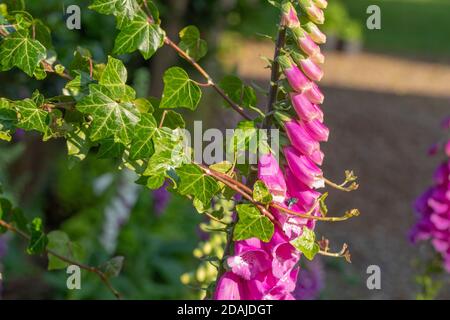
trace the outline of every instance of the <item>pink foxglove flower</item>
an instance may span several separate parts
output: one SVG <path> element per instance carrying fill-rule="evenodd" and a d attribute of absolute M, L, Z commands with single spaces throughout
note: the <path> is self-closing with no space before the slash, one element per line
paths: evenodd
<path fill-rule="evenodd" d="M 215 300 L 238 300 L 245 299 L 244 292 L 244 282 L 242 278 L 235 274 L 231 272 L 225 272 L 219 280 L 216 286 L 214 297 Z"/>
<path fill-rule="evenodd" d="M 299 0 L 300 5 L 302 8 L 307 14 L 309 19 L 313 22 L 317 24 L 323 24 L 325 20 L 324 14 L 322 10 L 311 0 Z"/>
<path fill-rule="evenodd" d="M 268 152 L 270 153 L 260 156 L 258 163 L 258 178 L 264 182 L 272 194 L 274 201 L 279 202 L 283 202 L 286 197 L 286 184 L 284 178 L 283 173 L 280 168 L 277 160 L 272 153 Z"/>
<path fill-rule="evenodd" d="M 329 135 L 329 131 L 328 127 L 323 124 L 322 122 L 317 119 L 313 119 L 315 120 L 307 121 L 303 121 L 301 122 L 304 127 L 311 137 L 316 140 L 321 142 L 325 142 L 328 141 Z"/>
<path fill-rule="evenodd" d="M 320 89 L 319 88 L 315 83 L 311 83 L 313 84 L 304 91 L 305 95 L 312 103 L 317 104 L 322 104 L 324 101 L 324 96 Z"/>
<path fill-rule="evenodd" d="M 315 5 L 319 8 L 322 9 L 326 9 L 328 7 L 328 3 L 327 0 L 313 0 Z"/>
<path fill-rule="evenodd" d="M 242 251 L 242 253 L 232 256 L 227 259 L 227 264 L 233 273 L 237 275 L 246 280 L 250 280 L 256 277 L 258 273 L 266 271 L 270 268 L 271 261 L 268 254 L 264 250 L 256 248 L 249 246 Z"/>
<path fill-rule="evenodd" d="M 299 27 L 300 25 L 300 21 L 299 21 L 297 13 L 293 5 L 289 2 L 285 2 L 282 6 L 282 19 L 281 24 L 286 27 L 291 28 Z"/>
<path fill-rule="evenodd" d="M 308 22 L 308 23 L 304 25 L 305 30 L 307 31 L 312 40 L 318 44 L 324 44 L 326 41 L 326 35 L 312 22 Z"/>
<path fill-rule="evenodd" d="M 324 180 L 322 170 L 318 167 L 309 159 L 305 156 L 300 154 L 292 147 L 285 147 L 284 152 L 288 164 L 294 176 L 300 181 L 306 185 L 310 188 L 315 188 L 315 189 L 324 187 Z"/>
<path fill-rule="evenodd" d="M 278 60 L 283 71 L 292 89 L 297 92 L 302 92 L 306 89 L 311 87 L 311 82 L 295 64 L 289 57 L 285 56 L 279 56 Z"/>
<path fill-rule="evenodd" d="M 320 148 L 319 142 L 311 137 L 304 127 L 299 124 L 297 120 L 292 120 L 285 122 L 285 126 L 286 132 L 293 147 L 297 149 L 300 152 L 306 155 L 311 156 L 316 150 Z"/>
<path fill-rule="evenodd" d="M 411 241 L 414 243 L 425 240 L 430 240 L 433 247 L 442 256 L 444 268 L 450 273 L 450 159 L 448 158 L 436 170 L 433 177 L 434 185 L 431 187 L 416 200 L 415 207 L 418 214 L 418 221 L 411 232 Z M 444 151 L 449 158 L 450 156 L 446 151 L 450 141 L 444 145 Z"/>
<path fill-rule="evenodd" d="M 290 94 L 292 104 L 297 114 L 302 121 L 311 121 L 315 119 L 319 119 L 323 118 L 323 114 L 320 109 L 316 106 L 310 101 L 305 93 L 292 93 Z"/>

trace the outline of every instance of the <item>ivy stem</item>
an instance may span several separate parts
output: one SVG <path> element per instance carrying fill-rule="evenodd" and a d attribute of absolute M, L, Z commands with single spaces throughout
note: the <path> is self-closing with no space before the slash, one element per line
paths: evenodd
<path fill-rule="evenodd" d="M 345 187 L 345 181 L 343 184 L 339 185 L 325 178 L 324 179 L 325 183 L 331 187 L 341 191 L 348 192 L 354 191 L 358 189 L 359 185 L 355 183 L 352 183 L 349 187 Z"/>
<path fill-rule="evenodd" d="M 218 94 L 222 96 L 225 101 L 237 112 L 244 118 L 248 120 L 253 119 L 247 115 L 243 108 L 236 103 L 230 98 L 228 96 L 214 81 L 210 75 L 193 59 L 183 50 L 170 39 L 166 36 L 164 40 L 165 44 L 169 46 L 175 50 L 184 59 L 192 65 L 207 81 L 207 86 L 212 87 Z"/>
<path fill-rule="evenodd" d="M 57 74 L 58 75 L 67 80 L 73 80 L 73 77 L 71 76 L 65 71 L 62 73 L 57 73 L 52 64 L 51 64 L 44 60 L 42 60 L 41 63 L 43 66 L 45 71 Z"/>
<path fill-rule="evenodd" d="M 96 274 L 101 280 L 108 288 L 117 299 L 121 299 L 121 295 L 112 285 L 105 273 L 97 268 L 74 261 L 69 258 L 65 257 L 50 249 L 45 250 L 46 253 L 55 257 L 62 261 L 66 262 L 70 265 L 75 265 L 80 268 L 92 273 Z M 26 240 L 30 242 L 31 237 L 26 233 L 18 229 L 12 225 L 1 219 L 0 220 L 0 226 L 1 226 L 10 231 L 17 234 Z"/>
<path fill-rule="evenodd" d="M 214 170 L 203 165 L 198 164 L 199 167 L 208 175 L 223 183 L 243 196 L 247 200 L 254 204 L 259 209 L 261 213 L 269 218 L 273 223 L 279 223 L 264 205 L 254 200 L 252 196 L 252 191 L 249 187 L 225 174 Z M 317 206 L 317 202 L 308 212 L 301 213 L 291 210 L 277 203 L 273 202 L 268 205 L 268 206 L 285 213 L 307 219 L 320 221 L 335 222 L 344 221 L 359 215 L 359 211 L 356 209 L 349 210 L 342 217 L 331 217 L 313 216 L 312 213 Z"/>
<path fill-rule="evenodd" d="M 269 95 L 267 107 L 267 113 L 272 115 L 274 104 L 276 100 L 278 92 L 278 82 L 280 75 L 280 67 L 278 61 L 278 57 L 285 43 L 286 39 L 286 31 L 285 27 L 280 25 L 275 48 L 274 57 L 272 64 L 270 86 L 269 91 Z M 266 128 L 270 127 L 272 122 L 271 117 L 266 116 L 264 122 L 263 127 Z"/>

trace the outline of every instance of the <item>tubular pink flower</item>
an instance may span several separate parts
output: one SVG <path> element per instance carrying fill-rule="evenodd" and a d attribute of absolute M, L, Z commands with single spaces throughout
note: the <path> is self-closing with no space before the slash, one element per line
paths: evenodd
<path fill-rule="evenodd" d="M 311 56 L 310 57 L 311 61 L 312 61 L 317 64 L 323 64 L 325 61 L 325 57 L 321 52 L 317 52 L 317 53 Z"/>
<path fill-rule="evenodd" d="M 310 101 L 315 104 L 322 104 L 324 100 L 324 96 L 320 89 L 319 88 L 315 83 L 311 83 L 313 84 L 304 91 L 305 95 L 309 100 Z"/>
<path fill-rule="evenodd" d="M 328 5 L 328 4 L 327 0 L 313 0 L 316 6 L 321 9 L 326 9 Z"/>
<path fill-rule="evenodd" d="M 313 119 L 315 120 L 307 121 L 302 121 L 302 125 L 303 125 L 310 136 L 314 139 L 321 142 L 325 142 L 328 141 L 329 135 L 329 129 L 322 122 L 317 119 Z"/>
<path fill-rule="evenodd" d="M 309 156 L 310 159 L 316 164 L 320 166 L 323 164 L 324 157 L 324 153 L 319 149 L 318 149 L 314 151 L 312 155 Z"/>
<path fill-rule="evenodd" d="M 227 264 L 233 273 L 237 275 L 246 280 L 250 280 L 256 277 L 257 273 L 263 272 L 269 269 L 271 264 L 271 261 L 268 254 L 264 250 L 248 246 L 245 250 L 239 254 L 232 256 L 227 259 Z"/>
<path fill-rule="evenodd" d="M 258 179 L 264 182 L 272 194 L 274 201 L 279 202 L 283 202 L 286 197 L 286 183 L 284 179 L 283 173 L 280 168 L 277 160 L 272 153 L 268 153 L 259 157 L 258 164 Z"/>
<path fill-rule="evenodd" d="M 293 28 L 298 27 L 301 25 L 300 24 L 297 13 L 293 5 L 289 2 L 285 2 L 282 6 L 282 16 L 281 25 L 286 27 L 289 28 Z"/>
<path fill-rule="evenodd" d="M 315 189 L 324 187 L 324 181 L 323 174 L 320 168 L 318 167 L 310 160 L 305 156 L 299 155 L 297 151 L 292 147 L 285 147 L 284 152 L 287 162 L 294 176 L 300 181 L 309 187 Z"/>
<path fill-rule="evenodd" d="M 225 272 L 222 276 L 217 283 L 215 292 L 214 297 L 215 300 L 239 300 L 244 299 L 244 283 L 242 279 L 234 273 L 230 272 Z"/>
<path fill-rule="evenodd" d="M 289 167 L 285 167 L 286 182 L 290 196 L 297 199 L 297 204 L 300 208 L 299 207 L 299 211 L 307 211 L 314 205 L 316 200 L 320 195 L 320 193 L 310 188 L 302 182 L 298 180 L 292 172 Z"/>
<path fill-rule="evenodd" d="M 323 118 L 323 115 L 321 111 L 318 107 L 313 105 L 305 93 L 291 93 L 290 96 L 292 104 L 297 114 L 301 120 L 306 121 L 311 121 L 317 119 Z"/>
<path fill-rule="evenodd" d="M 285 56 L 282 56 L 278 58 L 281 67 L 289 83 L 293 90 L 297 92 L 301 92 L 310 87 L 311 87 L 311 82 L 303 73 L 292 61 L 291 59 Z"/>
<path fill-rule="evenodd" d="M 295 36 L 298 46 L 304 53 L 311 57 L 317 55 L 321 51 L 319 46 L 315 43 L 305 30 L 300 27 L 298 27 L 292 30 Z"/>
<path fill-rule="evenodd" d="M 320 148 L 319 143 L 310 136 L 304 127 L 299 124 L 296 120 L 290 120 L 292 121 L 285 122 L 285 126 L 286 132 L 292 145 L 300 152 L 306 155 L 311 156 L 316 150 Z"/>
<path fill-rule="evenodd" d="M 312 40 L 318 44 L 324 44 L 326 41 L 326 35 L 322 32 L 320 30 L 313 22 L 309 22 L 303 26 L 304 28 L 308 33 Z"/>
<path fill-rule="evenodd" d="M 322 10 L 311 0 L 299 0 L 300 5 L 307 14 L 310 20 L 315 23 L 319 24 L 323 24 L 325 20 L 324 14 Z"/>
<path fill-rule="evenodd" d="M 324 74 L 322 69 L 318 66 L 309 58 L 305 59 L 300 60 L 300 65 L 303 71 L 307 77 L 314 81 L 320 81 L 322 78 Z"/>

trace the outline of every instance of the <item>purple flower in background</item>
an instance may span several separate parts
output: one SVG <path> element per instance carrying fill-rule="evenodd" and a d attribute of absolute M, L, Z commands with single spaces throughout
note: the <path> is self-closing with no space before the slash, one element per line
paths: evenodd
<path fill-rule="evenodd" d="M 297 282 L 297 287 L 293 293 L 294 297 L 298 300 L 314 300 L 318 298 L 325 285 L 325 273 L 323 264 L 322 259 L 316 258 L 312 261 L 309 261 L 306 263 L 304 268 L 300 270 L 300 275 Z"/>
<path fill-rule="evenodd" d="M 412 243 L 416 243 L 420 241 L 429 240 L 436 251 L 442 256 L 444 268 L 450 273 L 450 158 L 447 158 L 436 170 L 433 177 L 433 185 L 424 192 L 415 202 L 415 208 L 418 220 L 416 224 L 412 229 L 410 235 L 410 239 Z M 434 155 L 441 151 L 448 157 L 450 157 L 450 140 L 447 140 L 442 147 L 438 144 L 434 146 L 429 154 Z M 448 127 L 448 120 L 444 121 L 443 127 Z"/>
<path fill-rule="evenodd" d="M 155 214 L 158 216 L 162 215 L 166 209 L 168 204 L 170 200 L 170 194 L 166 189 L 168 185 L 167 180 L 162 187 L 158 189 L 153 191 L 153 197 L 154 201 L 153 206 Z"/>

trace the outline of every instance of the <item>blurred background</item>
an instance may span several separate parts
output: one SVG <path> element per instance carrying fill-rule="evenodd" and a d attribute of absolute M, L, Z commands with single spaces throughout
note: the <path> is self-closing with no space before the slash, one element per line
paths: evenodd
<path fill-rule="evenodd" d="M 442 137 L 441 120 L 450 113 L 450 2 L 446 0 L 330 0 L 325 28 L 329 40 L 326 49 L 325 77 L 322 82 L 326 99 L 323 107 L 331 135 L 330 141 L 323 147 L 326 157 L 324 172 L 329 179 L 338 181 L 344 178 L 344 169 L 353 169 L 360 179 L 360 190 L 349 194 L 332 191 L 328 201 L 330 214 L 339 215 L 349 208 L 359 208 L 363 215 L 346 222 L 319 225 L 317 234 L 329 238 L 333 249 L 338 250 L 344 241 L 350 245 L 353 264 L 324 257 L 310 266 L 312 280 L 304 286 L 316 287 L 314 293 L 306 298 L 333 299 L 414 299 L 423 289 L 416 279 L 423 271 L 422 260 L 430 256 L 431 248 L 427 246 L 415 247 L 408 242 L 408 234 L 415 221 L 412 203 L 431 182 L 432 174 L 440 159 L 427 157 L 428 147 Z M 66 147 L 63 141 L 42 142 L 39 136 L 17 132 L 12 143 L 0 143 L 0 179 L 9 195 L 30 217 L 41 216 L 48 231 L 60 228 L 86 248 L 86 263 L 96 265 L 114 256 L 125 256 L 124 270 L 114 283 L 127 299 L 193 299 L 199 297 L 199 290 L 181 280 L 184 273 L 197 268 L 199 262 L 193 255 L 198 242 L 206 237 L 197 227 L 203 218 L 191 207 L 190 202 L 163 191 L 151 192 L 134 185 L 131 174 L 116 170 L 117 163 L 92 156 L 70 169 L 67 165 Z M 262 35 L 276 33 L 277 11 L 264 0 L 156 0 L 161 9 L 162 25 L 173 39 L 184 26 L 196 24 L 209 45 L 209 54 L 203 62 L 217 80 L 229 73 L 240 75 L 249 84 L 264 88 L 268 86 L 269 72 L 263 57 L 273 57 L 273 44 Z M 0 237 L 0 267 L 5 277 L 0 294 L 3 299 L 72 298 L 112 298 L 106 288 L 92 275 L 83 275 L 82 290 L 67 292 L 65 271 L 46 272 L 46 259 L 27 256 L 21 240 L 8 235 Z M 44 1 L 26 1 L 28 10 L 51 27 L 54 47 L 63 63 L 69 64 L 78 45 L 90 49 L 96 61 L 106 61 L 107 54 L 112 50 L 115 33 L 114 19 L 88 10 L 89 1 L 76 1 L 82 9 L 82 30 L 69 31 L 65 26 L 64 8 L 74 1 L 48 0 Z M 163 48 L 148 62 L 136 54 L 121 57 L 129 68 L 130 83 L 136 88 L 139 96 L 160 96 L 162 88 L 162 72 L 172 65 L 181 64 L 195 79 L 198 75 L 169 49 Z M 0 95 L 14 99 L 29 97 L 36 88 L 50 96 L 59 94 L 64 82 L 52 76 L 41 82 L 31 80 L 24 74 L 16 70 L 0 74 Z M 216 95 L 208 90 L 197 114 L 185 113 L 189 122 L 203 119 L 204 127 L 232 128 L 240 119 L 224 108 Z M 382 290 L 369 290 L 366 285 L 368 265 L 381 266 Z M 381 8 L 381 30 L 370 30 L 366 27 L 367 7 L 374 4 Z M 436 298 L 450 298 L 448 284 Z M 258 104 L 263 105 L 265 97 L 261 94 Z M 115 209 L 119 200 L 122 210 Z M 194 272 L 193 277 L 205 277 Z"/>

